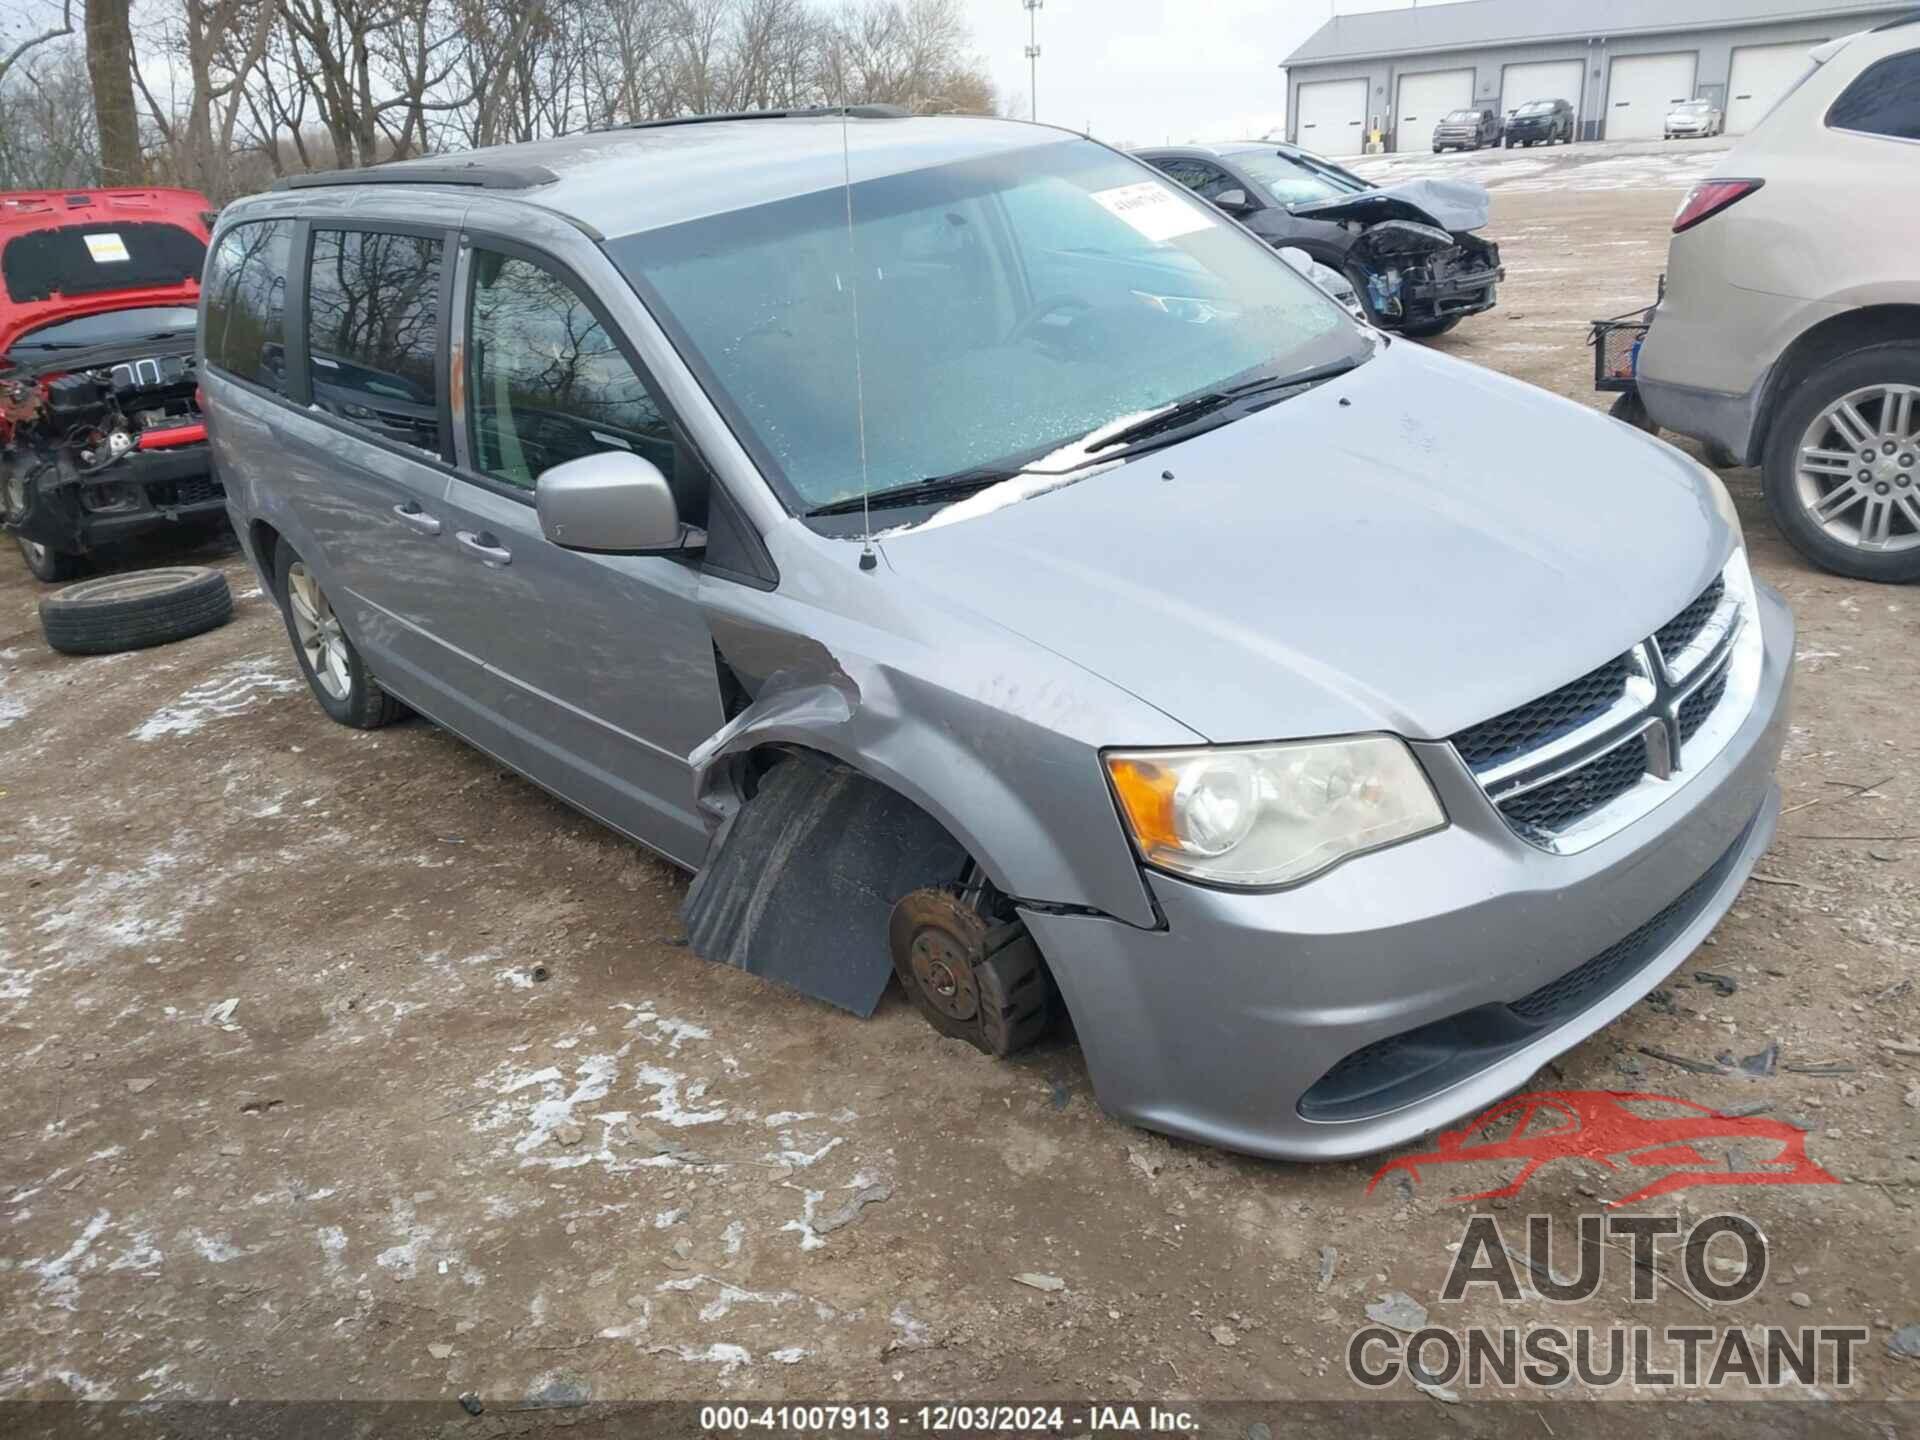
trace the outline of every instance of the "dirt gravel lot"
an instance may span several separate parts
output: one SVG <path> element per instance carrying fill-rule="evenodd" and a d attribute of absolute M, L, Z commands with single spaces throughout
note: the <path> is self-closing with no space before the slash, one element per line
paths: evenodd
<path fill-rule="evenodd" d="M 1666 1282 L 1650 1305 L 1630 1305 L 1622 1272 L 1583 1304 L 1438 1299 L 1465 1217 L 1454 1175 L 1366 1192 L 1373 1163 L 1288 1167 L 1166 1141 L 1104 1117 L 1070 1038 L 1006 1065 L 937 1038 L 896 994 L 866 1023 L 693 958 L 679 943 L 683 877 L 419 720 L 367 735 L 331 725 L 303 691 L 274 608 L 230 548 L 201 552 L 233 581 L 237 619 L 216 634 L 151 652 L 77 660 L 48 652 L 34 617 L 38 587 L 9 549 L 0 558 L 0 1062 L 11 1092 L 0 1121 L 0 1399 L 409 1398 L 444 1402 L 473 1391 L 496 1410 L 539 1397 L 1355 1398 L 1344 1347 L 1381 1293 L 1402 1290 L 1440 1323 L 1859 1324 L 1872 1328 L 1851 1388 L 1785 1386 L 1786 1395 L 1899 1400 L 1920 1395 L 1920 1362 L 1891 1353 L 1892 1332 L 1920 1320 L 1920 1086 L 1916 823 L 1914 594 L 1818 574 L 1776 537 L 1751 471 L 1729 472 L 1759 573 L 1786 594 L 1799 617 L 1798 676 L 1780 835 L 1731 915 L 1666 988 L 1543 1073 L 1534 1088 L 1646 1089 L 1800 1124 L 1838 1186 L 1693 1191 L 1646 1208 L 1693 1217 L 1737 1204 L 1768 1236 L 1772 1272 L 1757 1297 L 1713 1314 Z M 1449 352 L 1594 405 L 1583 323 L 1650 300 L 1676 201 L 1713 153 L 1581 148 L 1458 158 L 1496 186 L 1493 227 L 1511 273 L 1498 308 L 1438 342 Z M 1600 1167 L 1562 1161 L 1494 1210 L 1520 1231 L 1530 1211 L 1572 1224 L 1620 1183 Z M 1645 1054 L 1748 1057 L 1772 1044 L 1779 1062 L 1769 1077 L 1694 1073 Z M 1399 1382 L 1418 1429 L 1452 1413 Z"/>

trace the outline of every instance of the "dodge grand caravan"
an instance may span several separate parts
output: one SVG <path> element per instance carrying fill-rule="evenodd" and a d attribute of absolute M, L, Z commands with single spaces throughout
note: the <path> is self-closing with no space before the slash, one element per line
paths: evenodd
<path fill-rule="evenodd" d="M 865 1015 L 894 978 L 937 1029 L 1005 1055 L 1069 1016 L 1102 1103 L 1139 1124 L 1270 1156 L 1331 1157 L 1379 1150 L 1485 1105 L 1650 991 L 1724 914 L 1772 834 L 1793 639 L 1787 607 L 1751 578 L 1736 513 L 1710 471 L 1602 415 L 1361 325 L 1240 226 L 1144 165 L 1086 138 L 1025 123 L 854 110 L 663 123 L 318 178 L 234 205 L 221 218 L 205 288 L 205 403 L 236 529 L 275 597 L 317 703 L 338 722 L 370 728 L 414 709 L 695 875 L 684 908 L 691 948 Z"/>

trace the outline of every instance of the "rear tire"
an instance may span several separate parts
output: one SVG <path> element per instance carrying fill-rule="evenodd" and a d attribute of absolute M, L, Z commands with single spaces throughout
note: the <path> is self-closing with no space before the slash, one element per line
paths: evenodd
<path fill-rule="evenodd" d="M 298 663 L 316 701 L 331 719 L 352 729 L 377 729 L 405 716 L 407 709 L 379 685 L 342 629 L 318 583 L 296 551 L 284 539 L 279 542 L 274 556 L 274 591 Z"/>
<path fill-rule="evenodd" d="M 39 610 L 43 633 L 52 649 L 74 655 L 107 654 L 159 645 L 200 634 L 224 624 L 232 616 L 233 598 L 223 574 L 200 567 L 171 567 L 96 578 L 76 583 L 40 601 Z"/>
<path fill-rule="evenodd" d="M 1886 584 L 1920 581 L 1920 344 L 1904 342 L 1860 350 L 1839 357 L 1801 381 L 1778 405 L 1766 442 L 1763 465 L 1764 491 L 1772 516 L 1791 543 L 1812 562 L 1837 574 Z M 1894 425 L 1899 434 L 1876 433 L 1840 451 L 1841 433 L 1828 418 L 1840 402 L 1879 387 L 1899 387 L 1910 394 L 1907 422 Z M 1817 503 L 1827 506 L 1826 523 L 1863 531 L 1876 511 L 1887 513 L 1891 548 L 1864 547 L 1857 537 L 1833 533 L 1809 507 Z M 1849 455 L 1846 473 L 1800 470 L 1803 449 Z M 1887 431 L 1884 401 L 1862 398 L 1853 413 L 1876 432 Z M 1857 502 L 1843 498 L 1857 492 Z"/>

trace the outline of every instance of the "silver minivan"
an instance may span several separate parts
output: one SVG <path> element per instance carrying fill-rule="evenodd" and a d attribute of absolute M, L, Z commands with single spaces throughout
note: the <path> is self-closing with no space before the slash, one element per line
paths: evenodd
<path fill-rule="evenodd" d="M 1592 411 L 1360 324 L 1237 223 L 1129 157 L 1073 133 L 1012 122 L 854 110 L 669 122 L 297 181 L 224 211 L 209 261 L 202 321 L 206 410 L 237 533 L 276 598 L 318 704 L 349 726 L 420 712 L 695 876 L 684 907 L 691 948 L 866 1015 L 894 977 L 935 1028 L 1004 1056 L 1069 1020 L 1103 1105 L 1140 1125 L 1270 1156 L 1335 1157 L 1382 1149 L 1485 1105 L 1648 993 L 1723 915 L 1773 832 L 1792 649 L 1790 612 L 1750 575 L 1737 515 L 1716 478 L 1676 451 Z"/>

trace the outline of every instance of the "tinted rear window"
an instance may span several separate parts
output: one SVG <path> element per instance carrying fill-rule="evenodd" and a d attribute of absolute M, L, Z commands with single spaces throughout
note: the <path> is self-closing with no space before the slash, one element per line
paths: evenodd
<path fill-rule="evenodd" d="M 1858 76 L 1833 105 L 1828 114 L 1829 127 L 1901 139 L 1920 139 L 1920 51 L 1912 51 L 1882 59 Z"/>
<path fill-rule="evenodd" d="M 238 377 L 285 393 L 285 354 L 285 304 L 293 222 L 277 220 L 237 224 L 222 234 L 210 262 L 206 285 L 204 349 L 209 362 Z"/>
<path fill-rule="evenodd" d="M 47 299 L 54 295 L 81 295 L 152 286 L 166 286 L 199 279 L 205 260 L 205 244 L 199 237 L 175 225 L 153 222 L 96 222 L 15 235 L 0 252 L 0 270 L 9 300 L 21 304 Z"/>
<path fill-rule="evenodd" d="M 314 229 L 308 300 L 308 336 L 314 404 L 383 438 L 442 454 L 435 365 L 439 342 L 442 243 L 438 239 L 388 232 Z"/>

